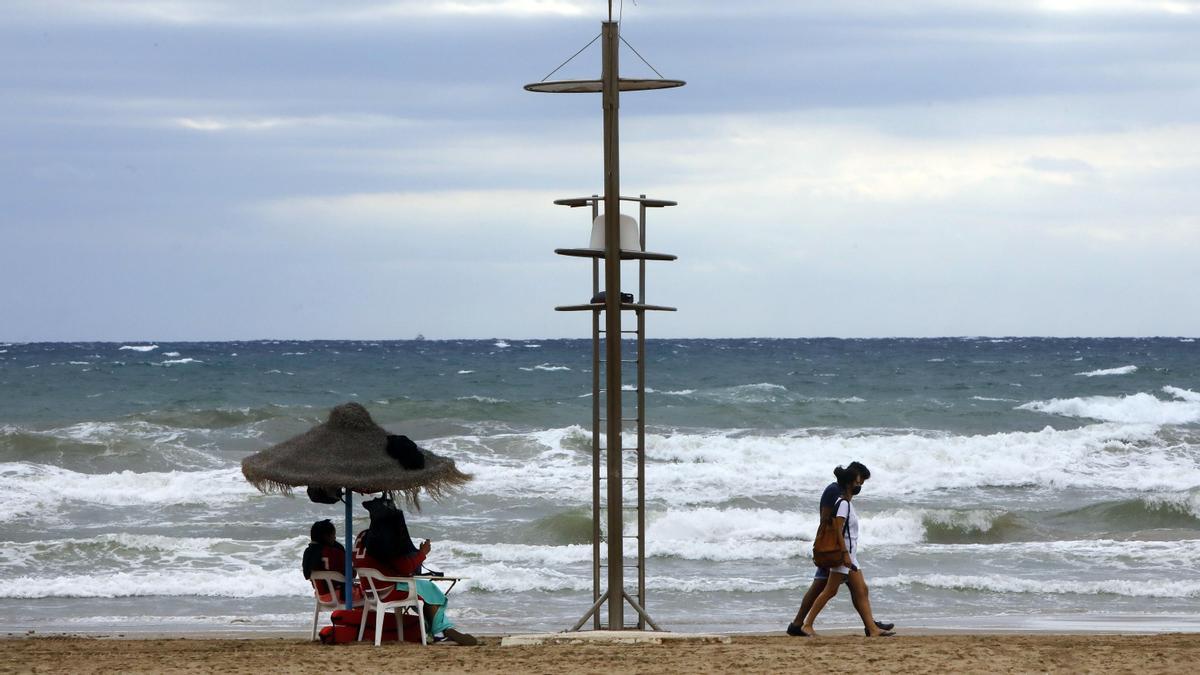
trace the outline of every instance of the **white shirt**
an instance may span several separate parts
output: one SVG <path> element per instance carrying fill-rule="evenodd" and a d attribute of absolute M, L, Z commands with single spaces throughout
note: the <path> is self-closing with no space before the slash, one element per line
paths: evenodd
<path fill-rule="evenodd" d="M 838 504 L 835 517 L 846 518 L 846 529 L 844 535 L 851 560 L 855 567 L 860 567 L 856 556 L 859 540 L 859 520 L 851 501 L 842 500 Z M 844 566 L 831 569 L 844 574 L 849 573 L 850 569 Z"/>

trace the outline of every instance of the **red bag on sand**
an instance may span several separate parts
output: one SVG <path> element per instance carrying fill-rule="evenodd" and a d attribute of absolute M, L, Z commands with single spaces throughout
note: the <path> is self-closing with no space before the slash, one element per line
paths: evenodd
<path fill-rule="evenodd" d="M 323 627 L 319 634 L 322 644 L 345 644 L 357 641 L 358 631 L 363 610 L 359 609 L 345 610 L 334 610 L 331 617 L 332 626 Z M 407 614 L 402 616 L 405 642 L 420 643 L 420 626 L 416 616 Z M 383 632 L 381 636 L 381 642 L 394 642 L 399 640 L 396 625 L 396 615 L 393 613 L 385 617 Z M 363 637 L 364 642 L 374 642 L 375 612 L 368 612 Z"/>

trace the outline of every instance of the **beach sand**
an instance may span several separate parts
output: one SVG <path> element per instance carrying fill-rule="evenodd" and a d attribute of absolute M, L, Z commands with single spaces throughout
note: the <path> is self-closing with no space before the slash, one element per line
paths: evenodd
<path fill-rule="evenodd" d="M 563 646 L 499 647 L 499 638 L 487 638 L 480 647 L 385 645 L 324 646 L 293 638 L 233 639 L 212 638 L 126 639 L 71 637 L 15 638 L 1 641 L 0 673 L 53 672 L 86 673 L 195 673 L 218 672 L 228 674 L 374 672 L 462 673 L 466 672 L 563 673 L 661 672 L 678 673 L 715 672 L 764 673 L 930 673 L 1059 672 L 1068 673 L 1200 673 L 1200 634 L 1134 635 L 1094 635 L 1008 634 L 1004 635 L 922 635 L 873 640 L 848 635 L 808 639 L 779 636 L 735 636 L 730 645 Z"/>

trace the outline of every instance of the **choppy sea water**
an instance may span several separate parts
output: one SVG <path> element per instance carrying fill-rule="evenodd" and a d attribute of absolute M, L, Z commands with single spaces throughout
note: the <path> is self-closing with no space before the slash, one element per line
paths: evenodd
<path fill-rule="evenodd" d="M 666 629 L 739 631 L 782 630 L 813 574 L 807 554 L 815 529 L 817 500 L 837 464 L 859 459 L 874 472 L 856 503 L 862 519 L 862 560 L 878 616 L 903 626 L 1154 629 L 1195 628 L 1200 600 L 1200 342 L 1190 339 L 974 339 L 901 340 L 650 340 L 648 348 L 648 609 Z M 452 616 L 467 630 L 488 632 L 566 629 L 590 604 L 590 343 L 586 341 L 468 341 L 0 344 L 0 631 L 305 629 L 313 605 L 298 565 L 311 521 L 328 517 L 341 527 L 341 508 L 257 493 L 240 476 L 240 458 L 307 429 L 339 402 L 358 400 L 385 426 L 455 460 L 477 478 L 461 494 L 408 517 L 414 536 L 435 541 L 430 566 L 470 578 L 452 594 Z M 855 625 L 845 592 L 821 618 L 827 627 Z"/>

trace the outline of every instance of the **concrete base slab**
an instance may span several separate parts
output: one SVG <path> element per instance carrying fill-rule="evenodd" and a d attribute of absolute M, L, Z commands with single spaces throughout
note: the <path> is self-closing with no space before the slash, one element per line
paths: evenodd
<path fill-rule="evenodd" d="M 732 641 L 728 635 L 695 633 L 677 633 L 673 632 L 625 630 L 626 631 L 587 631 L 503 636 L 500 646 L 581 645 L 622 645 L 645 644 L 727 644 Z"/>

